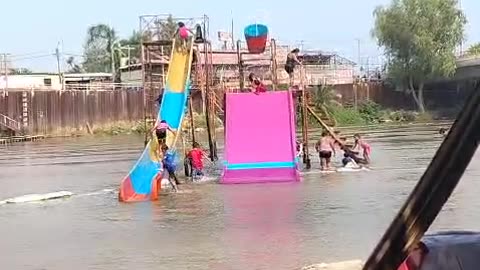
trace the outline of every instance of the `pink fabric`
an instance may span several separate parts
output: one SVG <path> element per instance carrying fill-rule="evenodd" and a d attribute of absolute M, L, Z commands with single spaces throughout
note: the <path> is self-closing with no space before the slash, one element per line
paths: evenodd
<path fill-rule="evenodd" d="M 179 36 L 183 39 L 187 39 L 188 37 L 188 29 L 186 27 L 183 27 L 179 28 Z"/>
<path fill-rule="evenodd" d="M 157 127 L 158 130 L 165 130 L 169 129 L 169 127 L 168 123 L 159 123 L 159 125 Z"/>
<path fill-rule="evenodd" d="M 360 145 L 365 153 L 368 155 L 372 154 L 371 153 L 371 148 L 369 144 L 363 141 L 361 141 Z"/>

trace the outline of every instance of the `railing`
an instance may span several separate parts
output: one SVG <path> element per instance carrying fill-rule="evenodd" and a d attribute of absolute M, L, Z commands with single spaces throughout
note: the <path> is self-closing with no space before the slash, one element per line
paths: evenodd
<path fill-rule="evenodd" d="M 0 125 L 3 126 L 7 127 L 9 129 L 16 131 L 20 131 L 21 127 L 21 123 L 5 115 L 1 114 L 0 115 Z"/>

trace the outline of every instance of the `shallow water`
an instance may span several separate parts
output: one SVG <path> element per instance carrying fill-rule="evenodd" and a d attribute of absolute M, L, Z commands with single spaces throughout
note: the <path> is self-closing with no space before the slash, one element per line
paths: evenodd
<path fill-rule="evenodd" d="M 212 183 L 180 186 L 184 190 L 179 194 L 163 194 L 158 202 L 122 204 L 117 201 L 116 189 L 141 152 L 143 138 L 132 136 L 54 140 L 0 147 L 0 200 L 32 193 L 45 193 L 64 190 L 78 194 L 68 199 L 36 203 L 0 205 L 0 264 L 2 269 L 68 269 L 72 270 L 97 269 L 297 269 L 307 264 L 353 259 L 363 259 L 368 255 L 423 172 L 441 141 L 434 126 L 408 125 L 402 127 L 362 130 L 369 133 L 367 138 L 373 147 L 373 170 L 369 172 L 345 173 L 321 175 L 314 171 L 304 173 L 304 182 L 289 184 L 248 185 L 223 186 Z M 477 154 L 454 194 L 433 226 L 433 230 L 448 229 L 480 229 L 479 196 L 480 156 Z M 313 157 L 314 169 L 318 168 L 318 157 Z"/>

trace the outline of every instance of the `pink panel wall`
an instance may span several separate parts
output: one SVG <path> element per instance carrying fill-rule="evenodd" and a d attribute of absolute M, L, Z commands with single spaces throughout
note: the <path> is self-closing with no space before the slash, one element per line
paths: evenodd
<path fill-rule="evenodd" d="M 226 94 L 226 116 L 227 120 L 226 127 L 226 161 L 231 164 L 244 163 L 269 162 L 292 162 L 295 155 L 294 134 L 295 130 L 293 124 L 293 111 L 292 100 L 287 91 L 269 92 L 257 95 L 252 93 L 230 93 Z"/>

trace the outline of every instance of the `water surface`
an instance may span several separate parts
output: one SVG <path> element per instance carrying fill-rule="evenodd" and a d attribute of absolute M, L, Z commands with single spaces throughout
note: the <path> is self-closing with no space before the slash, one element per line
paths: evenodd
<path fill-rule="evenodd" d="M 126 136 L 95 138 L 58 139 L 0 147 L 0 200 L 32 193 L 44 193 L 65 190 L 79 194 L 66 200 L 0 206 L 0 263 L 3 269 L 46 269 L 51 270 L 126 269 L 298 269 L 307 264 L 353 259 L 365 259 L 387 227 L 430 161 L 441 140 L 436 134 L 438 127 L 421 125 L 407 125 L 402 127 L 375 129 L 361 129 L 373 147 L 373 168 L 372 172 L 342 173 L 321 175 L 314 171 L 319 167 L 317 156 L 312 157 L 314 170 L 304 174 L 304 182 L 289 184 L 247 185 L 224 186 L 212 183 L 182 186 L 182 194 L 163 194 L 157 202 L 122 204 L 117 201 L 116 189 L 141 152 L 143 137 Z M 454 194 L 433 226 L 432 230 L 451 229 L 480 229 L 479 195 L 480 157 L 477 153 Z"/>

